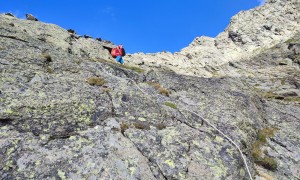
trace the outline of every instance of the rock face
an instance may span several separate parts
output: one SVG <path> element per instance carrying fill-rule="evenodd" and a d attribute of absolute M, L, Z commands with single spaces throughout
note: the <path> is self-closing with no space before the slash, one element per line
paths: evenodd
<path fill-rule="evenodd" d="M 252 10 L 240 13 L 233 17 L 227 29 L 215 38 L 203 37 L 196 38 L 189 46 L 174 54 L 163 52 L 155 54 L 130 54 L 123 57 L 128 63 L 124 66 L 114 63 L 108 52 L 103 46 L 115 46 L 107 41 L 83 37 L 52 24 L 48 24 L 37 21 L 23 20 L 4 14 L 0 15 L 0 159 L 0 179 L 250 179 L 242 157 L 237 149 L 227 138 L 233 140 L 240 148 L 245 158 L 252 177 L 258 179 L 299 179 L 300 175 L 300 118 L 300 51 L 299 0 L 271 0 L 264 5 Z M 223 137 L 212 125 L 227 136 Z"/>

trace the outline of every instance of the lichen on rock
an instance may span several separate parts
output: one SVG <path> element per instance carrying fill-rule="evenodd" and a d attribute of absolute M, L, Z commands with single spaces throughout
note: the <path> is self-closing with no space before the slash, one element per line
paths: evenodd
<path fill-rule="evenodd" d="M 115 46 L 107 41 L 94 39 L 88 36 L 83 37 L 53 24 L 48 24 L 38 21 L 26 21 L 0 13 L 0 179 L 168 179 L 249 179 L 249 172 L 254 178 L 296 179 L 300 177 L 299 140 L 299 122 L 300 112 L 299 103 L 300 91 L 299 50 L 300 38 L 298 0 L 276 0 L 251 10 L 241 12 L 232 18 L 228 28 L 215 38 L 205 37 L 198 37 L 187 47 L 176 53 L 163 52 L 154 54 L 137 53 L 125 56 L 129 63 L 125 66 L 116 64 L 110 54 L 103 46 Z M 236 147 L 228 140 L 229 136 L 240 148 L 249 167 L 248 171 Z M 266 131 L 270 127 L 276 128 L 276 134 Z M 226 137 L 215 130 L 211 124 L 224 133 Z"/>

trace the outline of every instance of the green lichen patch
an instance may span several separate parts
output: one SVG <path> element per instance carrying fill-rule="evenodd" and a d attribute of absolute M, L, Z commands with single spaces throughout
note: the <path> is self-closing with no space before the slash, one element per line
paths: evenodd
<path fill-rule="evenodd" d="M 62 180 L 66 180 L 65 174 L 66 173 L 60 170 L 58 170 L 58 175 Z"/>
<path fill-rule="evenodd" d="M 175 164 L 173 160 L 169 159 L 164 162 L 164 163 L 168 165 L 169 167 L 174 168 L 175 168 Z"/>
<path fill-rule="evenodd" d="M 106 80 L 100 77 L 91 77 L 87 79 L 86 78 L 86 82 L 91 85 L 94 86 L 101 86 L 105 84 L 106 82 Z"/>
<path fill-rule="evenodd" d="M 165 105 L 174 109 L 177 109 L 177 106 L 173 103 L 169 102 L 165 102 Z"/>
<path fill-rule="evenodd" d="M 300 40 L 293 38 L 286 40 L 285 43 L 288 44 L 300 42 L 298 41 Z"/>
<path fill-rule="evenodd" d="M 274 136 L 274 133 L 279 129 L 273 128 L 263 128 L 265 129 L 261 129 L 258 133 L 257 139 L 252 145 L 251 150 L 251 154 L 254 159 L 254 161 L 255 163 L 264 167 L 267 169 L 274 171 L 277 169 L 277 163 L 275 159 L 268 157 L 262 152 L 262 146 L 264 146 L 267 142 L 267 138 Z"/>

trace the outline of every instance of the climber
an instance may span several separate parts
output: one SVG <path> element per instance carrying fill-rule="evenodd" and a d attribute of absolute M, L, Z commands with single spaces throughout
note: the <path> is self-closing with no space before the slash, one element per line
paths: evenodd
<path fill-rule="evenodd" d="M 122 56 L 125 56 L 126 52 L 125 54 L 125 48 L 124 50 L 123 45 L 120 45 L 114 48 L 112 48 L 111 53 L 112 57 L 116 58 L 116 62 L 118 62 L 123 65 L 124 65 L 124 59 L 123 61 Z"/>

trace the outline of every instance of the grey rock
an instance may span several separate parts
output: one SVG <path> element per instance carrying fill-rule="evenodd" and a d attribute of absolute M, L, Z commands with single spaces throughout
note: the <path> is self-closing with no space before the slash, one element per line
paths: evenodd
<path fill-rule="evenodd" d="M 299 131 L 300 103 L 299 91 L 300 87 L 299 46 L 300 42 L 298 0 L 275 0 L 248 11 L 244 11 L 233 17 L 227 29 L 215 38 L 205 37 L 198 37 L 187 47 L 176 53 L 162 52 L 149 54 L 141 53 L 125 55 L 126 66 L 117 65 L 104 47 L 115 47 L 110 41 L 83 38 L 58 26 L 37 21 L 25 21 L 6 15 L 0 15 L 0 179 L 249 179 L 244 163 L 236 147 L 210 125 L 211 123 L 235 142 L 243 152 L 252 175 L 258 179 L 268 178 L 281 179 L 299 179 L 300 143 Z M 261 151 L 261 157 L 273 158 L 277 165 L 276 170 L 270 170 L 266 164 L 262 166 L 253 154 Z M 257 142 L 262 139 L 260 132 L 273 127 L 274 135 L 266 138 L 264 144 L 255 149 Z M 288 60 L 288 65 L 279 65 L 279 63 Z M 246 21 L 256 17 L 256 21 Z M 89 82 L 90 78 L 98 82 Z"/>
<path fill-rule="evenodd" d="M 108 126 L 106 127 L 110 127 L 112 129 L 116 129 L 120 130 L 120 124 L 115 120 L 117 119 L 112 118 L 110 119 L 108 119 L 108 121 L 106 125 Z"/>
<path fill-rule="evenodd" d="M 5 13 L 5 15 L 13 17 L 16 17 L 11 13 Z"/>
<path fill-rule="evenodd" d="M 279 62 L 279 65 L 292 65 L 292 63 L 293 63 L 291 59 L 286 58 L 286 59 L 283 60 Z"/>
<path fill-rule="evenodd" d="M 29 20 L 34 21 L 38 21 L 38 19 L 31 14 L 26 14 L 26 19 Z"/>

